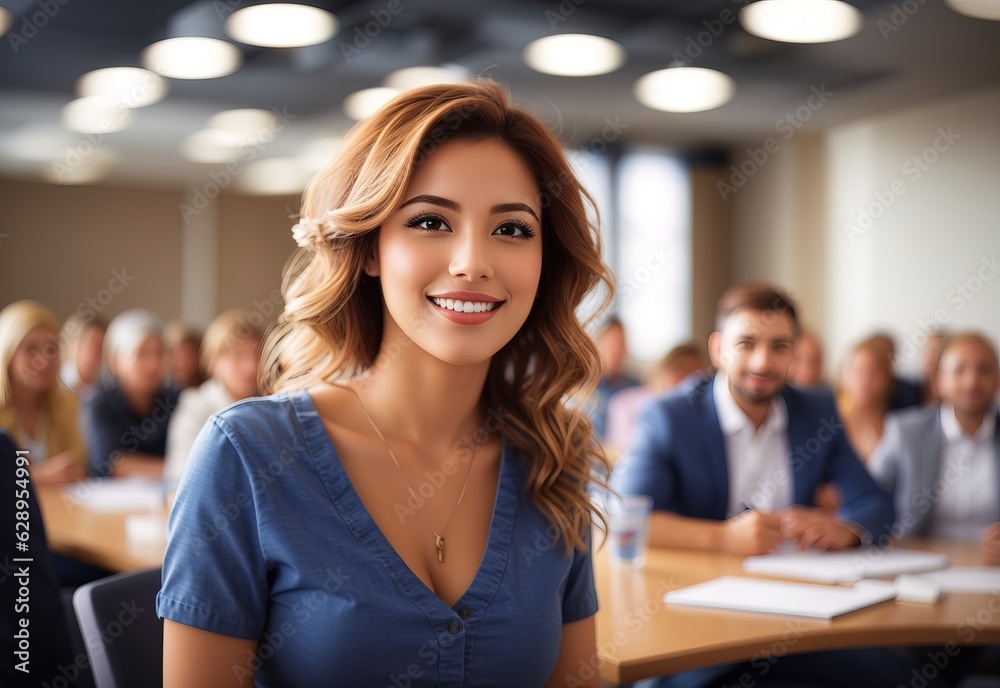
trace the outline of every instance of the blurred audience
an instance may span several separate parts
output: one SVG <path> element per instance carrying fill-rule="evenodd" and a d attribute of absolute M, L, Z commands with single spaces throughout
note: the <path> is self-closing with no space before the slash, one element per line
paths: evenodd
<path fill-rule="evenodd" d="M 627 356 L 627 343 L 624 327 L 620 320 L 611 316 L 595 339 L 601 355 L 603 368 L 602 377 L 590 402 L 590 414 L 596 436 L 601 440 L 605 439 L 607 412 L 607 407 L 610 397 L 615 393 L 626 388 L 639 386 L 640 382 L 625 372 L 624 363 Z"/>
<path fill-rule="evenodd" d="M 706 361 L 700 349 L 694 343 L 685 343 L 674 347 L 651 368 L 646 379 L 645 385 L 624 389 L 613 394 L 608 401 L 605 441 L 606 446 L 616 457 L 627 447 L 640 412 L 647 401 L 654 396 L 668 392 L 689 376 L 707 366 Z"/>
<path fill-rule="evenodd" d="M 140 474 L 161 478 L 169 420 L 178 402 L 178 391 L 164 383 L 164 359 L 161 320 L 151 312 L 139 308 L 123 312 L 113 319 L 108 328 L 106 338 L 106 351 L 109 374 L 103 377 L 98 388 L 84 406 L 84 424 L 94 474 L 122 476 Z"/>
<path fill-rule="evenodd" d="M 868 465 L 873 476 L 894 499 L 896 515 L 895 532 L 899 538 L 922 538 L 951 539 L 980 543 L 982 564 L 1000 566 L 1000 445 L 997 396 L 1000 380 L 996 343 L 980 332 L 966 332 L 949 337 L 943 346 L 936 381 L 942 402 L 889 414 L 884 438 Z M 974 674 L 996 674 L 1000 663 L 1000 646 L 968 647 L 942 670 L 942 676 L 954 684 Z M 927 648 L 913 648 L 914 656 L 927 657 Z"/>
<path fill-rule="evenodd" d="M 59 366 L 58 322 L 54 314 L 38 301 L 22 300 L 10 304 L 0 312 L 0 368 L 5 373 L 0 387 L 0 428 L 7 432 L 18 447 L 29 451 L 31 478 L 37 483 L 68 481 L 80 479 L 86 475 L 86 449 L 78 429 L 77 401 L 72 392 L 60 385 L 58 380 Z"/>
<path fill-rule="evenodd" d="M 94 317 L 87 318 L 78 314 L 73 314 L 64 322 L 60 335 L 62 362 L 60 370 L 60 377 L 64 385 L 75 393 L 80 402 L 85 400 L 93 391 L 99 379 L 103 361 L 103 346 L 107 323 L 101 319 Z"/>
<path fill-rule="evenodd" d="M 845 427 L 847 438 L 855 452 L 862 461 L 867 461 L 882 437 L 885 417 L 889 409 L 889 399 L 894 383 L 892 366 L 881 345 L 871 339 L 856 344 L 847 355 L 842 368 L 837 399 L 839 412 Z"/>
<path fill-rule="evenodd" d="M 163 330 L 163 341 L 167 364 L 167 380 L 172 387 L 181 390 L 201 385 L 206 379 L 200 363 L 201 333 L 194 328 L 179 320 L 174 320 Z"/>
<path fill-rule="evenodd" d="M 921 403 L 921 390 L 919 386 L 898 376 L 893 372 L 893 384 L 889 400 L 889 409 L 894 410 L 916 406 Z M 896 353 L 895 341 L 891 335 L 885 332 L 877 332 L 868 339 L 879 348 L 888 359 L 893 370 L 895 365 Z"/>
<path fill-rule="evenodd" d="M 181 392 L 177 408 L 171 419 L 168 433 L 165 472 L 165 480 L 175 484 L 179 481 L 195 438 L 211 415 L 237 401 L 257 394 L 257 378 L 261 337 L 260 329 L 252 325 L 247 311 L 231 310 L 218 315 L 206 330 L 202 345 L 201 356 L 202 366 L 210 378 L 197 388 L 190 388 Z"/>
<path fill-rule="evenodd" d="M 826 383 L 823 377 L 823 349 L 819 338 L 811 332 L 804 331 L 799 334 L 793 347 L 793 359 L 789 374 L 788 382 L 793 385 L 802 388 L 826 387 Z"/>
<path fill-rule="evenodd" d="M 1000 564 L 1000 494 L 998 470 L 1000 446 L 997 442 L 997 393 L 1000 382 L 996 347 L 988 337 L 980 333 L 968 332 L 950 337 L 941 354 L 937 382 L 941 397 L 941 405 L 928 405 L 890 415 L 884 440 L 872 458 L 869 468 L 878 481 L 895 497 L 897 520 L 903 537 L 939 537 L 982 541 L 984 560 L 995 565 Z"/>

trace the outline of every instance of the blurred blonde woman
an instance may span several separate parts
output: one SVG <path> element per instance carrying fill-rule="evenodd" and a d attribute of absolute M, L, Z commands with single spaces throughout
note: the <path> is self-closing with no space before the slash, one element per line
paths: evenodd
<path fill-rule="evenodd" d="M 4 374 L 0 390 L 0 427 L 9 434 L 19 449 L 28 449 L 32 479 L 37 483 L 77 480 L 86 475 L 86 449 L 77 426 L 77 401 L 72 392 L 60 385 L 58 379 L 59 367 L 58 322 L 53 313 L 36 300 L 22 300 L 10 304 L 0 312 L 0 364 Z"/>
<path fill-rule="evenodd" d="M 231 310 L 218 315 L 209 325 L 202 340 L 201 355 L 201 366 L 209 376 L 208 380 L 197 387 L 188 388 L 181 392 L 177 408 L 171 419 L 168 433 L 165 472 L 165 479 L 174 485 L 179 481 L 195 438 L 212 414 L 242 399 L 256 395 L 261 329 L 252 324 L 248 313 L 240 310 Z"/>
<path fill-rule="evenodd" d="M 853 346 L 845 360 L 842 370 L 838 398 L 838 409 L 844 424 L 847 437 L 859 458 L 866 463 L 883 436 L 885 418 L 894 384 L 892 362 L 878 342 L 866 339 Z"/>

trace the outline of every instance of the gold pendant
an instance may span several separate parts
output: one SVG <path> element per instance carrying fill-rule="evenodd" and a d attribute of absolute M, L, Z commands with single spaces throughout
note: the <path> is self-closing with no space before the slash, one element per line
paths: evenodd
<path fill-rule="evenodd" d="M 444 559 L 444 551 L 445 541 L 443 537 L 436 535 L 436 544 L 438 560 L 443 563 Z"/>

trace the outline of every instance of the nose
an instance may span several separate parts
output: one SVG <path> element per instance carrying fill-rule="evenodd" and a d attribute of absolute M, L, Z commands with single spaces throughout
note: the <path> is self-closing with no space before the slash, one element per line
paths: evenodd
<path fill-rule="evenodd" d="M 472 228 L 464 228 L 455 234 L 455 238 L 451 243 L 451 260 L 449 266 L 449 273 L 454 277 L 463 278 L 470 282 L 493 279 L 494 272 L 490 255 L 489 238 L 480 231 Z"/>
<path fill-rule="evenodd" d="M 764 372 L 769 369 L 770 347 L 765 345 L 756 345 L 748 361 L 750 370 L 756 372 Z"/>

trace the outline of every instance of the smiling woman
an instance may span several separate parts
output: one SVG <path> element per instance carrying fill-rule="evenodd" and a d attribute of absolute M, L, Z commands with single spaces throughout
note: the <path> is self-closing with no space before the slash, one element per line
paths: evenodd
<path fill-rule="evenodd" d="M 608 466 L 578 399 L 596 386 L 600 359 L 574 309 L 594 287 L 612 288 L 596 227 L 587 218 L 589 198 L 574 176 L 555 137 L 539 120 L 510 106 L 505 89 L 490 81 L 419 88 L 401 95 L 355 129 L 339 154 L 309 185 L 293 235 L 302 250 L 287 267 L 283 287 L 285 310 L 265 346 L 260 386 L 272 396 L 239 403 L 214 416 L 198 438 L 176 499 L 157 610 L 165 622 L 165 686 L 324 685 L 332 675 L 345 685 L 598 685 L 588 663 L 597 654 L 593 618 L 597 605 L 590 559 L 591 474 Z M 201 536 L 203 524 L 216 521 L 222 504 L 244 504 L 210 540 Z"/>

